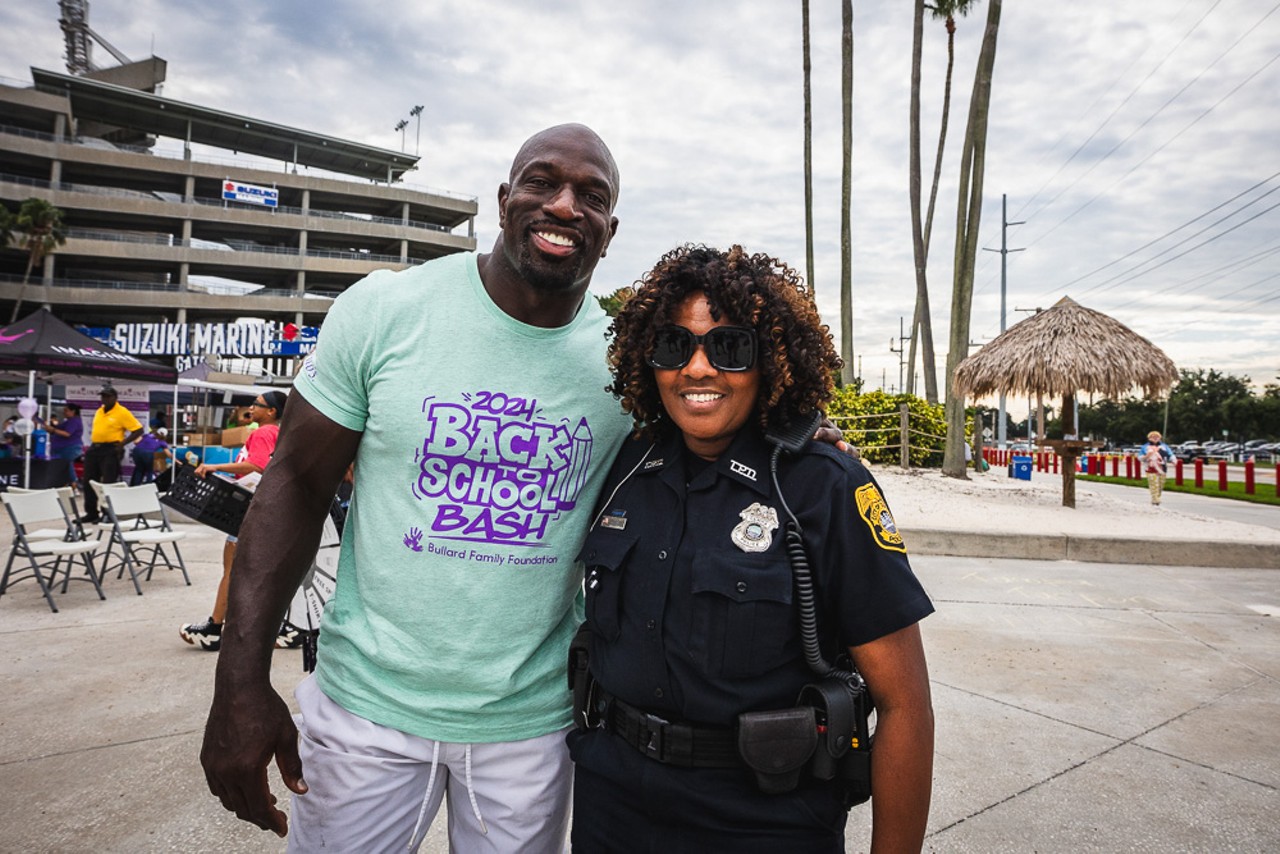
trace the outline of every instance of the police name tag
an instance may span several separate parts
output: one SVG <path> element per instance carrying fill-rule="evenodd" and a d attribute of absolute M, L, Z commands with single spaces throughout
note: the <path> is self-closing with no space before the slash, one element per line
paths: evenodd
<path fill-rule="evenodd" d="M 731 532 L 731 541 L 744 552 L 764 552 L 771 546 L 773 533 L 778 527 L 778 519 L 776 511 L 759 503 L 754 503 L 739 513 L 742 520 Z"/>

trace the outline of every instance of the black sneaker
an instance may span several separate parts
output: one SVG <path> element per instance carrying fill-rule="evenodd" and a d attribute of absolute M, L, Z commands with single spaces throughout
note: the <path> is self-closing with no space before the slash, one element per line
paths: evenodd
<path fill-rule="evenodd" d="M 189 644 L 197 645 L 205 651 L 218 651 L 220 647 L 220 639 L 222 624 L 213 622 L 211 617 L 202 623 L 183 625 L 180 629 L 180 637 Z"/>
<path fill-rule="evenodd" d="M 303 630 L 295 626 L 286 620 L 280 627 L 275 643 L 276 648 L 285 649 L 292 649 L 301 648 L 303 645 L 304 634 Z"/>
<path fill-rule="evenodd" d="M 85 515 L 76 520 L 83 524 L 99 524 L 101 520 L 100 516 L 92 515 Z"/>

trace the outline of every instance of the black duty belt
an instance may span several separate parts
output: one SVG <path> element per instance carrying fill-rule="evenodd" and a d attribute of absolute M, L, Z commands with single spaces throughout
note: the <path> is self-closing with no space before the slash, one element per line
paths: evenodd
<path fill-rule="evenodd" d="M 607 726 L 615 735 L 647 757 L 656 761 L 681 767 L 710 768 L 743 767 L 737 750 L 735 729 L 728 727 L 717 727 L 670 721 L 632 706 L 616 698 L 608 698 Z"/>

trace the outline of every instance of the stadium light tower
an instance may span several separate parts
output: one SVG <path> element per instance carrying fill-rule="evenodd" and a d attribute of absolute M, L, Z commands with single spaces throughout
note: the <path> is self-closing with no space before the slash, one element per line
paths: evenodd
<path fill-rule="evenodd" d="M 394 130 L 402 133 L 402 152 L 405 152 L 405 135 L 404 131 L 408 124 L 408 119 L 401 119 L 395 126 Z"/>
<path fill-rule="evenodd" d="M 416 105 L 410 110 L 410 115 L 416 117 L 417 121 L 415 143 L 415 156 L 418 156 L 420 152 L 420 139 L 421 115 L 424 109 L 424 105 Z"/>

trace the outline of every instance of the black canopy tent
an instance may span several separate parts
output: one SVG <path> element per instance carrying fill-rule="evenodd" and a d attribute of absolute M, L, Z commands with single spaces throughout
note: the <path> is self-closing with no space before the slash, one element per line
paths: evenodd
<path fill-rule="evenodd" d="M 42 375 L 92 376 L 118 380 L 173 385 L 179 375 L 175 367 L 147 361 L 119 350 L 81 333 L 42 308 L 0 330 L 0 371 L 36 372 Z"/>
<path fill-rule="evenodd" d="M 138 358 L 83 334 L 59 319 L 46 309 L 42 308 L 0 329 L 0 372 L 9 374 L 26 373 L 28 381 L 28 396 L 34 397 L 35 378 L 38 373 L 49 383 L 64 382 L 67 377 L 91 376 L 103 379 L 175 385 L 178 373 L 176 368 Z M 24 485 L 30 482 L 30 435 L 25 438 L 27 464 L 24 474 Z"/>

